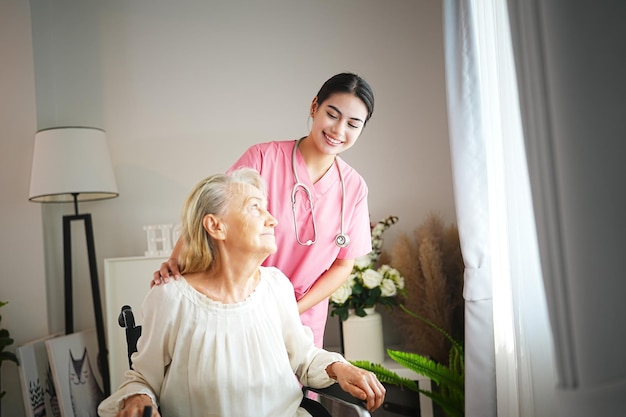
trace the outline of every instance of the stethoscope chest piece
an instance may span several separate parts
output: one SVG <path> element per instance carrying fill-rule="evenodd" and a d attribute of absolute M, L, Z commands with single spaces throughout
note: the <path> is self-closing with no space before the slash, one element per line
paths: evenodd
<path fill-rule="evenodd" d="M 339 233 L 335 238 L 335 242 L 338 247 L 343 248 L 348 246 L 350 242 L 350 239 L 348 235 L 344 233 Z"/>

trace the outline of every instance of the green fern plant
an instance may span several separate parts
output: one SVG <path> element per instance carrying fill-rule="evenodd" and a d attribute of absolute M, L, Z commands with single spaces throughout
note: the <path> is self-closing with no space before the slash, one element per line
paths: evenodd
<path fill-rule="evenodd" d="M 450 417 L 464 417 L 464 352 L 463 345 L 452 337 L 444 330 L 428 319 L 407 309 L 404 305 L 400 305 L 401 309 L 410 315 L 422 321 L 446 337 L 451 343 L 448 365 L 444 365 L 419 354 L 388 349 L 387 353 L 392 359 L 404 367 L 427 377 L 438 386 L 439 391 L 430 391 L 419 388 L 415 381 L 403 378 L 379 364 L 374 364 L 367 361 L 352 361 L 354 365 L 375 373 L 381 382 L 408 388 L 413 391 L 419 392 L 428 397 L 435 403 Z"/>
<path fill-rule="evenodd" d="M 10 336 L 8 329 L 0 329 L 0 369 L 2 364 L 6 360 L 8 360 L 17 364 L 18 364 L 18 360 L 15 354 L 4 350 L 7 347 L 13 344 L 14 340 Z M 0 389 L 0 399 L 7 393 Z M 0 301 L 0 308 L 9 303 Z M 2 318 L 0 315 L 0 323 Z M 0 388 L 1 386 L 1 380 L 0 382 Z M 0 413 L 1 415 L 1 408 Z"/>

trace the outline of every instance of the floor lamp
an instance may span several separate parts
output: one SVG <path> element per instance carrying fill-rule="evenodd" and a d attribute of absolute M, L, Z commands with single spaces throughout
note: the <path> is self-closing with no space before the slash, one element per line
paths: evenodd
<path fill-rule="evenodd" d="M 103 315 L 96 261 L 93 228 L 91 214 L 78 214 L 78 202 L 108 199 L 118 197 L 118 191 L 106 142 L 105 132 L 99 129 L 84 127 L 59 127 L 42 130 L 36 133 L 32 167 L 29 200 L 42 203 L 73 203 L 75 214 L 63 216 L 64 289 L 65 305 L 65 333 L 69 334 L 74 332 L 72 276 L 71 223 L 77 221 L 84 224 L 98 345 L 98 366 L 100 370 L 106 395 L 110 395 L 110 381 Z"/>

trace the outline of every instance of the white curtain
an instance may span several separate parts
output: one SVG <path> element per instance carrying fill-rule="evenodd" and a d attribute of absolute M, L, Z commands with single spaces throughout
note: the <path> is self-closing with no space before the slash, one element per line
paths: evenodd
<path fill-rule="evenodd" d="M 548 320 L 540 267 L 512 54 L 506 2 L 494 0 L 444 0 L 444 31 L 449 123 L 457 218 L 465 267 L 465 281 L 466 417 L 552 416 L 554 412 L 554 372 L 551 333 Z"/>
<path fill-rule="evenodd" d="M 558 377 L 556 394 L 559 417 L 622 416 L 626 414 L 626 362 L 624 358 L 625 331 L 623 322 L 625 285 L 624 266 L 626 223 L 626 194 L 624 190 L 626 142 L 626 82 L 624 66 L 626 55 L 626 1 L 600 0 L 586 2 L 562 0 L 508 0 L 522 107 L 526 144 L 548 304 L 554 331 L 555 360 Z"/>

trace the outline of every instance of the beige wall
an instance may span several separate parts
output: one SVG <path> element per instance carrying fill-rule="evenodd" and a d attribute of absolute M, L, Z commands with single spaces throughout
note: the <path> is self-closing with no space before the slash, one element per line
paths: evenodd
<path fill-rule="evenodd" d="M 239 0 L 170 2 L 149 0 L 89 2 L 76 0 L 32 1 L 30 13 L 24 2 L 3 0 L 0 27 L 11 34 L 1 36 L 3 62 L 0 74 L 2 115 L 2 168 L 10 177 L 2 176 L 3 189 L 9 189 L 0 206 L 4 235 L 21 238 L 2 254 L 4 269 L 0 296 L 12 302 L 2 313 L 4 326 L 15 328 L 19 343 L 63 328 L 61 216 L 72 212 L 71 205 L 40 206 L 27 201 L 33 135 L 37 129 L 63 125 L 85 125 L 105 128 L 121 196 L 117 199 L 80 205 L 80 211 L 93 213 L 97 252 L 101 281 L 103 258 L 143 255 L 146 248 L 143 224 L 177 223 L 181 202 L 192 185 L 203 176 L 226 169 L 247 146 L 259 141 L 296 138 L 307 133 L 308 105 L 323 81 L 341 70 L 358 72 L 371 82 L 377 98 L 374 116 L 356 146 L 344 156 L 369 182 L 371 215 L 373 222 L 394 213 L 401 221 L 388 231 L 386 247 L 390 247 L 399 232 L 410 232 L 432 211 L 441 213 L 446 221 L 455 221 L 446 120 L 440 1 L 380 0 L 243 2 Z M 78 279 L 76 309 L 84 313 L 77 317 L 76 328 L 93 327 L 88 283 Z M 85 268 L 78 247 L 75 269 Z M 40 310 L 25 320 L 26 306 Z M 17 387 L 5 385 L 11 399 Z M 2 376 L 16 372 L 10 363 Z M 26 288 L 18 278 L 31 280 Z M 4 146 L 15 148 L 9 157 Z M 4 88 L 13 91 L 10 99 Z"/>
<path fill-rule="evenodd" d="M 33 133 L 36 129 L 35 94 L 29 3 L 21 0 L 1 0 L 0 5 L 0 132 L 0 189 L 2 193 L 0 200 L 0 235 L 3 241 L 3 249 L 0 253 L 0 262 L 3 266 L 0 275 L 0 301 L 10 302 L 0 310 L 1 319 L 0 328 L 8 329 L 15 342 L 11 349 L 25 341 L 39 337 L 48 333 L 44 253 L 41 211 L 39 205 L 27 202 L 33 143 Z M 2 389 L 8 393 L 2 400 L 3 415 L 21 417 L 24 413 L 16 365 L 11 362 L 3 362 L 1 375 Z"/>

